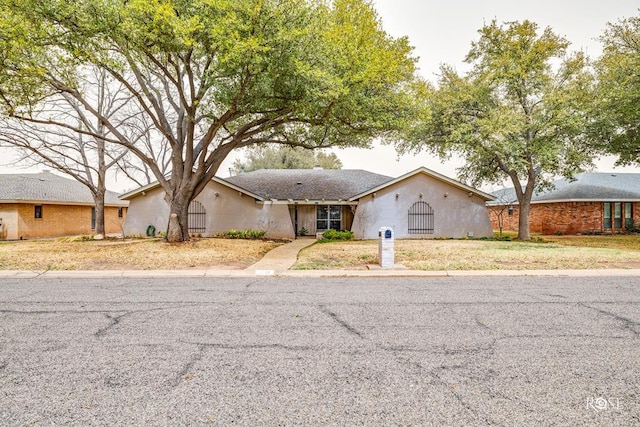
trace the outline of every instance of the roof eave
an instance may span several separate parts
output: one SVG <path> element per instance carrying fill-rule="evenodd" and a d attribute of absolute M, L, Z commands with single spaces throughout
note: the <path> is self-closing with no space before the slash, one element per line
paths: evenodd
<path fill-rule="evenodd" d="M 91 202 L 63 201 L 39 200 L 32 200 L 22 199 L 20 200 L 0 200 L 0 204 L 28 204 L 51 205 L 58 205 L 81 206 L 95 206 L 95 203 Z M 129 202 L 113 203 L 109 203 L 105 202 L 104 205 L 106 207 L 129 207 Z"/>
<path fill-rule="evenodd" d="M 160 186 L 159 182 L 156 181 L 156 182 L 148 184 L 139 188 L 120 195 L 118 197 L 122 200 L 130 200 L 133 198 L 137 197 L 139 195 L 145 195 L 142 193 L 145 193 L 154 189 Z"/>
<path fill-rule="evenodd" d="M 588 202 L 595 203 L 613 203 L 617 202 L 628 203 L 636 203 L 640 202 L 640 197 L 635 199 L 613 198 L 608 199 L 600 198 L 578 199 L 559 199 L 537 200 L 533 200 L 529 203 L 533 204 L 556 203 L 584 203 Z M 512 202 L 504 202 L 498 201 L 495 203 L 491 204 L 491 206 L 511 205 L 519 205 L 519 202 L 517 200 Z"/>
<path fill-rule="evenodd" d="M 266 200 L 257 201 L 258 204 L 272 204 L 295 205 L 303 206 L 306 205 L 335 205 L 354 206 L 359 203 L 356 201 L 340 199 L 335 200 L 321 199 L 316 200 L 314 199 L 268 199 Z"/>
<path fill-rule="evenodd" d="M 264 201 L 269 199 L 254 193 L 243 188 L 239 186 L 233 184 L 221 178 L 214 176 L 212 180 L 215 182 L 225 186 L 235 191 L 238 191 L 250 197 L 252 197 L 258 201 Z"/>
<path fill-rule="evenodd" d="M 137 189 L 123 194 L 119 196 L 120 199 L 125 200 L 130 200 L 140 195 L 145 195 L 146 192 L 153 190 L 160 186 L 159 182 L 153 182 L 155 183 L 148 184 Z M 221 178 L 214 176 L 212 179 L 212 181 L 225 186 L 229 188 L 261 201 L 266 200 L 261 196 L 260 196 L 240 187 L 230 183 Z"/>

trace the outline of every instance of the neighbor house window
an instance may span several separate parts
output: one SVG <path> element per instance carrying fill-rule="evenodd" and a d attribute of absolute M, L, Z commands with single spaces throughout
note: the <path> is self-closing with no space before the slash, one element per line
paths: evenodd
<path fill-rule="evenodd" d="M 614 203 L 614 226 L 617 230 L 618 229 L 622 228 L 622 203 L 617 202 L 619 203 Z"/>
<path fill-rule="evenodd" d="M 123 218 L 123 208 L 121 207 L 119 208 L 118 209 L 118 218 Z"/>
<path fill-rule="evenodd" d="M 341 230 L 342 216 L 342 210 L 341 206 L 337 205 L 327 205 L 323 206 L 316 206 L 317 222 L 316 226 L 317 230 L 327 230 L 331 229 L 336 230 Z"/>
<path fill-rule="evenodd" d="M 34 218 L 37 219 L 41 219 L 43 218 L 43 214 L 42 205 L 35 205 L 34 214 Z"/>
<path fill-rule="evenodd" d="M 631 203 L 613 202 L 615 203 L 607 202 L 604 205 L 604 229 L 615 229 L 619 230 L 623 228 L 633 228 L 633 208 Z"/>
<path fill-rule="evenodd" d="M 91 229 L 94 230 L 95 230 L 96 226 L 96 211 L 95 207 L 92 207 L 91 210 Z"/>

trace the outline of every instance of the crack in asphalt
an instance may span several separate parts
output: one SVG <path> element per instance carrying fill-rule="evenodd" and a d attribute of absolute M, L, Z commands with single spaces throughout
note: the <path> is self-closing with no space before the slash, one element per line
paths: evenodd
<path fill-rule="evenodd" d="M 426 372 L 428 376 L 435 380 L 432 384 L 438 385 L 449 392 L 459 403 L 462 407 L 471 413 L 476 420 L 482 420 L 483 425 L 502 425 L 485 414 L 481 414 L 472 404 L 468 403 L 460 393 L 455 390 L 451 383 L 446 381 L 440 376 L 439 372 L 443 372 L 449 370 L 460 370 L 468 368 L 471 362 L 471 361 L 463 364 L 450 366 L 440 365 Z M 413 366 L 424 370 L 421 364 L 414 362 Z"/>
<path fill-rule="evenodd" d="M 172 383 L 172 385 L 174 388 L 180 385 L 182 382 L 190 379 L 188 374 L 189 374 L 195 364 L 202 360 L 203 356 L 204 356 L 205 346 L 199 345 L 197 349 L 183 367 L 180 372 L 178 372 Z"/>
<path fill-rule="evenodd" d="M 122 310 L 115 312 L 123 313 L 119 315 L 120 316 L 113 316 L 108 312 L 100 311 L 96 311 L 96 312 L 104 314 L 107 319 L 109 320 L 110 324 L 100 329 L 93 334 L 97 338 L 101 338 L 108 332 L 115 327 L 120 324 L 122 318 L 133 314 L 144 313 L 148 313 L 156 311 L 160 311 L 172 309 L 176 309 L 197 306 L 201 304 L 180 304 L 178 305 L 158 307 L 147 309 L 133 310 L 122 312 Z M 82 311 L 77 312 L 78 313 L 86 313 Z"/>
<path fill-rule="evenodd" d="M 567 299 L 568 297 L 563 295 L 557 294 L 542 294 L 540 295 L 550 296 L 548 297 L 558 298 Z"/>
<path fill-rule="evenodd" d="M 365 339 L 361 333 L 349 324 L 343 320 L 338 317 L 336 313 L 332 312 L 323 305 L 319 305 L 319 310 L 323 313 L 327 315 L 335 321 L 346 330 L 350 333 L 362 339 Z"/>
<path fill-rule="evenodd" d="M 108 313 L 104 313 L 105 317 L 110 321 L 109 325 L 105 326 L 94 333 L 95 338 L 100 338 L 106 334 L 109 330 L 117 326 L 120 322 L 120 320 L 124 317 L 134 312 L 126 312 L 118 316 L 112 316 Z"/>
<path fill-rule="evenodd" d="M 640 327 L 640 323 L 633 320 L 602 309 L 585 304 L 580 304 L 583 306 L 610 317 L 618 321 L 623 322 L 623 329 L 629 331 L 637 336 L 640 335 L 639 331 L 634 328 Z"/>
<path fill-rule="evenodd" d="M 253 280 L 246 284 L 244 290 L 247 291 L 251 288 L 250 287 L 259 282 L 257 280 Z"/>
<path fill-rule="evenodd" d="M 237 344 L 239 345 L 216 343 L 190 342 L 185 341 L 180 341 L 180 343 L 200 346 L 208 348 L 219 349 L 246 350 L 255 349 L 281 349 L 291 351 L 318 351 L 327 348 L 320 346 L 316 347 L 310 346 L 290 346 L 283 344 Z"/>

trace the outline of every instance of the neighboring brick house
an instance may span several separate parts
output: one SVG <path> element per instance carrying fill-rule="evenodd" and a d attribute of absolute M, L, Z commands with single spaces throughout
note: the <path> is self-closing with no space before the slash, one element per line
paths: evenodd
<path fill-rule="evenodd" d="M 95 228 L 95 211 L 93 199 L 88 188 L 77 181 L 59 176 L 49 172 L 32 174 L 0 174 L 0 240 L 7 240 L 92 234 Z M 119 199 L 116 193 L 108 191 L 105 197 L 105 232 L 110 233 L 122 232 L 128 203 Z"/>
<path fill-rule="evenodd" d="M 570 234 L 613 233 L 625 231 L 634 225 L 640 223 L 640 174 L 626 173 L 582 173 L 575 176 L 573 180 L 556 180 L 552 189 L 533 196 L 531 204 L 530 223 L 530 231 L 543 234 Z M 506 188 L 493 193 L 497 200 L 487 203 L 493 229 L 498 230 L 500 216 L 504 231 L 518 231 L 519 211 L 516 195 L 513 188 Z"/>
<path fill-rule="evenodd" d="M 493 234 L 485 204 L 492 196 L 425 168 L 419 168 L 400 177 L 394 178 L 361 170 L 310 170 L 259 170 L 223 179 L 215 177 L 189 206 L 189 230 L 192 234 L 210 236 L 233 229 L 240 230 L 251 228 L 266 231 L 267 237 L 291 239 L 302 233 L 312 235 L 329 229 L 352 230 L 357 238 L 377 239 L 379 227 L 386 226 L 394 228 L 396 238 L 435 238 L 444 237 L 489 236 Z M 130 201 L 129 215 L 125 225 L 125 234 L 144 234 L 151 224 L 158 231 L 166 231 L 170 211 L 162 189 L 156 182 L 126 194 L 122 198 Z"/>

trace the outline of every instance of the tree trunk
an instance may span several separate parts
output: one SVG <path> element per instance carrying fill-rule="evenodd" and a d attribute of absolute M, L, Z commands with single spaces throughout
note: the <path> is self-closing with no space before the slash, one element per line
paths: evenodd
<path fill-rule="evenodd" d="M 511 178 L 519 205 L 518 240 L 530 240 L 530 206 L 535 186 L 537 176 L 533 170 L 530 170 L 529 174 L 529 178 L 524 190 L 515 170 L 508 173 Z"/>
<path fill-rule="evenodd" d="M 519 215 L 518 236 L 518 240 L 531 240 L 530 231 L 530 204 L 531 200 L 524 196 L 519 202 Z"/>
<path fill-rule="evenodd" d="M 104 209 L 105 193 L 106 191 L 103 187 L 102 189 L 98 188 L 97 192 L 94 196 L 95 212 L 95 218 L 96 220 L 94 234 L 99 235 L 105 236 L 105 220 Z"/>
<path fill-rule="evenodd" d="M 188 223 L 188 216 L 189 200 L 186 198 L 181 198 L 177 199 L 175 198 L 169 202 L 170 208 L 170 213 L 166 237 L 166 241 L 170 243 L 184 242 L 189 240 Z"/>

